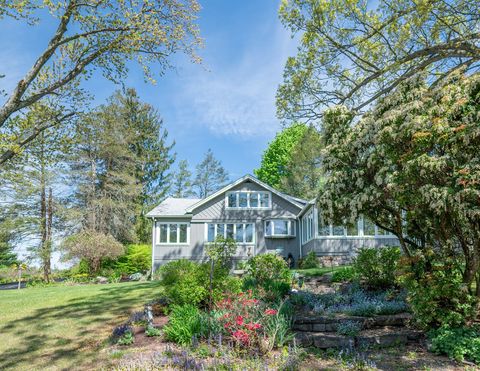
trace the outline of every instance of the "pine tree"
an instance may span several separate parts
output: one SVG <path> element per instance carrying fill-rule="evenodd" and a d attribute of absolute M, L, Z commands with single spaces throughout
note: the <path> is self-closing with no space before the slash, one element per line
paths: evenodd
<path fill-rule="evenodd" d="M 197 165 L 195 179 L 193 184 L 197 189 L 197 193 L 198 197 L 203 198 L 211 194 L 221 188 L 228 180 L 228 174 L 221 164 L 221 162 L 215 158 L 211 149 L 208 149 L 202 162 Z"/>
<path fill-rule="evenodd" d="M 192 182 L 191 178 L 192 174 L 188 167 L 188 160 L 181 160 L 178 165 L 178 169 L 174 174 L 172 184 L 172 193 L 171 193 L 173 197 L 181 198 L 185 198 L 194 195 L 192 188 Z"/>

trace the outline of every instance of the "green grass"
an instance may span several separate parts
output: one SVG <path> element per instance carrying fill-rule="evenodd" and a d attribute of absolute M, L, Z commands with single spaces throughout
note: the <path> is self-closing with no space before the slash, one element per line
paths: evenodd
<path fill-rule="evenodd" d="M 57 286 L 42 288 L 32 288 L 21 290 L 0 291 L 0 369 L 19 369 L 23 370 L 97 368 L 102 361 L 109 358 L 107 353 L 101 351 L 107 343 L 112 329 L 126 320 L 132 311 L 143 309 L 143 304 L 159 295 L 161 289 L 159 281 L 149 282 L 122 283 L 103 285 Z"/>
<path fill-rule="evenodd" d="M 306 269 L 296 269 L 292 270 L 298 273 L 304 275 L 306 277 L 316 277 L 324 275 L 324 274 L 334 272 L 341 269 L 345 267 L 347 267 L 347 265 L 343 265 L 345 266 L 329 267 L 314 268 Z"/>

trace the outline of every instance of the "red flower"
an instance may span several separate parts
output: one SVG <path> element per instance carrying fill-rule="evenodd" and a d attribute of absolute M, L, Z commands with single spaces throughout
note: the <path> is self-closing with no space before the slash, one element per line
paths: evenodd
<path fill-rule="evenodd" d="M 224 324 L 224 328 L 227 329 L 232 326 L 232 323 L 231 322 L 227 322 Z"/>
<path fill-rule="evenodd" d="M 250 341 L 249 336 L 247 333 L 241 330 L 236 330 L 238 331 L 233 332 L 232 336 L 238 341 L 242 343 L 244 345 L 248 345 Z"/>
<path fill-rule="evenodd" d="M 275 315 L 277 314 L 277 310 L 273 309 L 267 309 L 266 311 L 265 309 L 265 314 L 270 315 Z"/>
<path fill-rule="evenodd" d="M 236 322 L 238 326 L 241 326 L 243 323 L 243 317 L 240 315 L 236 317 Z"/>
<path fill-rule="evenodd" d="M 253 331 L 262 327 L 259 323 L 249 323 L 244 326 L 248 329 L 248 330 Z"/>

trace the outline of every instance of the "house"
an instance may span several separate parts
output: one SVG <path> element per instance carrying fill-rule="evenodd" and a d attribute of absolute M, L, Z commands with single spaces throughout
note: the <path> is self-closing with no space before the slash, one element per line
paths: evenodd
<path fill-rule="evenodd" d="M 152 244 L 152 266 L 154 270 L 166 262 L 182 258 L 200 260 L 204 259 L 204 245 L 214 241 L 216 236 L 232 237 L 237 243 L 236 260 L 245 260 L 254 255 L 269 252 L 275 252 L 285 257 L 292 256 L 295 261 L 313 250 L 321 259 L 337 263 L 349 261 L 359 247 L 378 247 L 386 245 L 399 245 L 397 238 L 380 229 L 372 223 L 361 218 L 355 225 L 349 227 L 325 225 L 321 222 L 315 202 L 301 199 L 280 192 L 250 175 L 246 175 L 203 199 L 177 198 L 168 198 L 146 215 L 153 219 Z"/>

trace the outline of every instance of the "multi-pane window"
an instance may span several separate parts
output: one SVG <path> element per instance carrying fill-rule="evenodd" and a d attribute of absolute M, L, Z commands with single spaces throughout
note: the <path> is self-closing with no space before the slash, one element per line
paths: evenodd
<path fill-rule="evenodd" d="M 295 234 L 294 225 L 291 220 L 287 219 L 272 219 L 265 221 L 265 237 L 271 237 L 294 236 Z"/>
<path fill-rule="evenodd" d="M 188 243 L 188 234 L 189 230 L 188 223 L 157 223 L 156 234 L 156 239 L 157 243 L 164 244 L 184 244 Z"/>
<path fill-rule="evenodd" d="M 318 237 L 327 237 L 331 236 L 338 237 L 345 237 L 343 236 L 352 237 L 380 237 L 384 236 L 388 237 L 393 235 L 391 233 L 382 229 L 366 218 L 362 218 L 346 226 L 340 225 L 329 225 L 324 222 L 319 210 L 318 219 Z M 307 230 L 301 234 L 305 237 L 303 241 L 308 241 L 309 229 L 307 216 L 306 215 L 302 221 L 302 226 Z"/>
<path fill-rule="evenodd" d="M 234 239 L 238 243 L 254 243 L 254 223 L 209 223 L 206 228 L 207 232 L 206 238 L 208 242 L 214 242 L 216 237 L 219 236 L 226 238 L 230 238 Z"/>
<path fill-rule="evenodd" d="M 265 209 L 271 207 L 271 193 L 263 191 L 235 191 L 233 192 L 227 192 L 226 201 L 227 208 L 248 209 L 258 209 L 260 208 Z"/>

